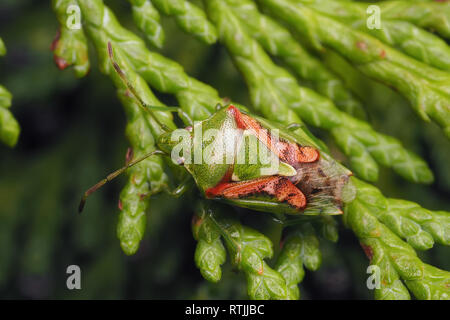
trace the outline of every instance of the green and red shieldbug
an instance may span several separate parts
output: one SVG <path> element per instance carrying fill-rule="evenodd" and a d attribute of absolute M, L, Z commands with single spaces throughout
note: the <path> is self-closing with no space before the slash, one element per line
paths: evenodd
<path fill-rule="evenodd" d="M 131 166 L 154 154 L 169 155 L 175 163 L 184 166 L 193 178 L 198 188 L 205 198 L 222 201 L 238 206 L 265 212 L 295 214 L 341 214 L 342 203 L 351 199 L 353 193 L 349 179 L 351 172 L 336 162 L 324 152 L 320 152 L 318 147 L 306 134 L 302 135 L 291 131 L 265 119 L 250 114 L 232 105 L 219 106 L 218 110 L 207 119 L 185 129 L 171 130 L 160 124 L 165 132 L 157 138 L 157 146 L 161 149 L 133 161 L 111 174 L 86 192 L 80 204 L 81 211 L 87 196 Z M 109 52 L 114 67 L 140 105 L 144 109 L 159 123 L 152 110 L 161 110 L 174 111 L 174 107 L 154 107 L 146 105 L 136 92 L 117 63 L 113 60 L 112 49 L 109 44 Z M 254 153 L 265 154 L 263 161 Z M 205 159 L 202 151 L 207 151 L 209 158 Z"/>

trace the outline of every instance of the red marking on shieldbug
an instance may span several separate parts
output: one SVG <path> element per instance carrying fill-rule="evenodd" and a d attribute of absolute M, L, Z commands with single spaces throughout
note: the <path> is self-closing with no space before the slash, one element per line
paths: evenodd
<path fill-rule="evenodd" d="M 380 55 L 380 56 L 383 60 L 386 56 L 386 52 L 383 48 L 383 50 L 381 50 Z"/>
<path fill-rule="evenodd" d="M 264 143 L 267 147 L 283 161 L 293 165 L 299 162 L 314 162 L 318 160 L 320 156 L 319 152 L 314 148 L 305 146 L 301 147 L 296 144 L 275 139 L 273 140 L 268 130 L 263 127 L 257 120 L 246 114 L 240 112 L 235 106 L 231 105 L 227 108 L 229 113 L 235 120 L 236 124 L 239 129 L 252 131 L 260 142 Z"/>
<path fill-rule="evenodd" d="M 121 210 L 122 212 L 123 208 L 123 204 L 121 200 L 119 198 L 118 205 L 119 210 Z"/>
<path fill-rule="evenodd" d="M 231 179 L 233 171 L 233 167 L 230 167 L 221 180 L 215 187 L 209 188 L 205 191 L 206 196 L 210 198 L 212 198 L 220 194 L 227 188 L 228 184 L 227 183 L 232 180 Z"/>

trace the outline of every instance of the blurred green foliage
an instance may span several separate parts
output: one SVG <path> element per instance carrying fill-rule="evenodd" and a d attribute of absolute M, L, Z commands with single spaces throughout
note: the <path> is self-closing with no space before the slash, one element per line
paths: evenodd
<path fill-rule="evenodd" d="M 145 236 L 136 255 L 129 257 L 122 253 L 115 233 L 118 216 L 117 201 L 126 177 L 119 178 L 90 199 L 89 206 L 82 216 L 76 214 L 77 204 L 84 189 L 124 163 L 127 144 L 125 137 L 125 116 L 111 81 L 99 73 L 96 58 L 91 52 L 91 74 L 80 80 L 75 77 L 73 71 L 60 72 L 54 64 L 50 46 L 58 28 L 49 2 L 43 6 L 41 1 L 21 0 L 3 0 L 0 4 L 0 34 L 8 48 L 8 55 L 0 60 L 0 82 L 12 92 L 14 112 L 23 130 L 16 149 L 0 146 L 0 298 L 138 298 L 231 299 L 246 298 L 244 275 L 236 273 L 228 263 L 224 266 L 222 280 L 216 284 L 204 281 L 194 263 L 195 241 L 190 230 L 194 209 L 187 206 L 189 195 L 175 201 L 162 195 L 151 201 Z M 347 82 L 356 84 L 371 123 L 378 131 L 397 137 L 407 148 L 424 157 L 435 174 L 435 182 L 430 186 L 408 183 L 387 169 L 381 169 L 377 185 L 387 196 L 414 201 L 431 210 L 450 210 L 450 142 L 435 124 L 423 122 L 408 105 L 406 100 L 385 86 L 370 81 L 358 72 L 348 73 L 348 65 L 341 74 Z M 369 264 L 352 232 L 344 228 L 339 217 L 340 241 L 336 244 L 324 241 L 320 243 L 323 263 L 320 269 L 314 272 L 307 271 L 301 286 L 302 299 L 369 299 L 374 295 L 367 289 L 365 268 Z M 249 104 L 249 97 L 242 80 L 223 47 L 219 45 L 209 46 L 180 31 L 172 17 L 161 17 L 166 41 L 161 53 L 183 65 L 188 74 L 215 87 L 221 94 L 243 104 Z M 436 244 L 433 249 L 418 254 L 423 261 L 444 269 L 450 270 L 450 249 Z M 125 26 L 138 33 L 127 0 L 107 1 Z M 266 214 L 248 215 L 239 216 L 246 224 L 268 235 L 275 222 Z M 66 267 L 72 264 L 80 265 L 82 273 L 82 289 L 71 291 L 66 288 Z M 314 128 L 313 133 L 324 139 L 337 159 L 344 159 L 331 140 L 320 130 Z M 336 57 L 326 56 L 322 59 L 339 74 L 340 63 L 333 62 Z M 175 104 L 173 98 L 158 94 L 159 99 L 169 105 Z"/>

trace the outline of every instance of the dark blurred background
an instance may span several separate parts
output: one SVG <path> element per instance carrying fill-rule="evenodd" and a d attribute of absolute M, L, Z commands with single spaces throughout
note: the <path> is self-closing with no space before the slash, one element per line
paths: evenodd
<path fill-rule="evenodd" d="M 203 280 L 193 261 L 195 245 L 190 226 L 192 211 L 186 204 L 186 199 L 171 200 L 161 195 L 153 200 L 148 214 L 147 233 L 136 255 L 129 257 L 123 254 L 116 237 L 117 199 L 125 177 L 118 178 L 91 198 L 83 215 L 76 215 L 77 204 L 84 190 L 111 171 L 123 165 L 127 144 L 124 134 L 125 116 L 111 81 L 98 71 L 94 50 L 90 50 L 92 70 L 84 79 L 76 79 L 72 70 L 59 71 L 54 64 L 50 46 L 58 27 L 49 1 L 1 0 L 0 5 L 0 34 L 9 50 L 7 56 L 0 59 L 0 82 L 13 93 L 12 111 L 23 128 L 18 144 L 13 150 L 0 144 L 0 298 L 108 299 L 112 298 L 155 299 L 233 299 L 246 298 L 245 278 L 226 265 L 222 281 L 218 284 L 211 284 Z M 397 137 L 427 160 L 436 175 L 436 181 L 430 186 L 415 185 L 407 182 L 389 170 L 383 169 L 377 184 L 386 195 L 415 201 L 429 209 L 450 210 L 450 143 L 435 125 L 423 123 L 400 96 L 383 86 L 368 82 L 364 89 L 367 108 L 371 121 L 378 130 Z M 301 287 L 302 299 L 371 299 L 373 294 L 366 287 L 368 261 L 354 236 L 340 224 L 340 240 L 336 245 L 323 240 L 323 266 L 316 272 L 307 272 Z M 208 47 L 180 31 L 170 18 L 163 18 L 167 43 L 161 53 L 182 64 L 189 74 L 217 88 L 222 96 L 228 96 L 241 103 L 250 105 L 245 85 L 222 46 L 218 45 Z M 422 260 L 450 271 L 450 249 L 437 245 L 431 251 L 420 253 Z M 107 1 L 124 25 L 136 32 L 127 0 Z M 81 290 L 66 289 L 66 267 L 73 264 L 80 265 L 82 274 Z M 313 131 L 335 150 L 332 143 L 323 132 Z M 249 220 L 252 227 L 258 228 L 258 217 Z M 160 96 L 164 102 L 171 98 Z"/>

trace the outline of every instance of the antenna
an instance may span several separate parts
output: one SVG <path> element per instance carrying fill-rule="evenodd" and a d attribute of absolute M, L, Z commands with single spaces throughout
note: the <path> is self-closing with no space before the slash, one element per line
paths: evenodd
<path fill-rule="evenodd" d="M 93 193 L 103 186 L 103 185 L 112 180 L 121 174 L 129 168 L 142 161 L 153 155 L 159 154 L 164 156 L 164 152 L 159 150 L 155 150 L 155 151 L 149 153 L 135 160 L 130 162 L 123 167 L 111 173 L 105 178 L 100 181 L 86 191 L 83 196 L 80 202 L 78 210 L 80 214 L 83 211 L 87 198 Z"/>
<path fill-rule="evenodd" d="M 157 106 L 151 106 L 146 104 L 140 96 L 129 80 L 124 72 L 115 60 L 112 46 L 110 41 L 108 44 L 108 51 L 109 57 L 114 68 L 117 73 L 120 77 L 123 82 L 135 98 L 139 106 L 148 113 L 164 131 L 168 132 L 173 131 L 168 127 L 160 121 L 155 115 L 152 110 L 166 111 L 173 112 L 177 112 L 179 108 L 175 107 Z"/>

